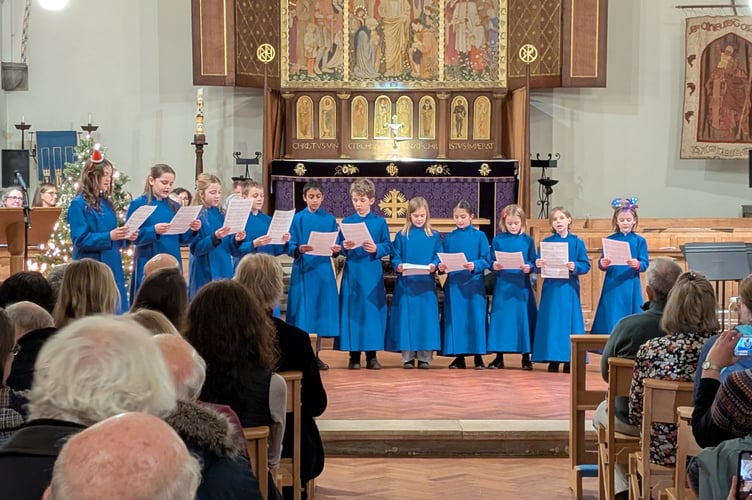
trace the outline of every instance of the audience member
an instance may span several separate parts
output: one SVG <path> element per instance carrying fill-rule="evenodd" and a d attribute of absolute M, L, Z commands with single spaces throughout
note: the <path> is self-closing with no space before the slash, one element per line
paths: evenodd
<path fill-rule="evenodd" d="M 320 475 L 324 466 L 324 449 L 315 419 L 325 411 L 327 404 L 327 395 L 322 382 L 316 356 L 313 351 L 308 333 L 278 318 L 271 314 L 283 295 L 283 270 L 278 260 L 271 255 L 260 253 L 246 255 L 240 262 L 236 270 L 234 279 L 244 285 L 265 309 L 275 326 L 277 343 L 280 355 L 276 368 L 278 372 L 291 371 L 302 371 L 301 402 L 301 475 L 303 486 L 310 480 Z M 282 457 L 291 457 L 293 448 L 293 424 L 292 415 L 288 413 L 282 449 Z"/>
<path fill-rule="evenodd" d="M 178 399 L 177 411 L 165 419 L 185 442 L 192 454 L 200 458 L 202 466 L 202 479 L 197 498 L 202 499 L 218 498 L 225 499 L 256 498 L 261 499 L 258 482 L 252 474 L 248 460 L 242 456 L 242 450 L 246 447 L 242 431 L 233 424 L 228 417 L 213 409 L 197 402 L 206 374 L 205 362 L 188 342 L 178 336 L 166 334 L 159 334 L 154 337 L 154 341 L 161 352 L 170 370 Z"/>
<path fill-rule="evenodd" d="M 154 255 L 154 256 L 145 263 L 143 272 L 144 278 L 160 269 L 171 268 L 181 269 L 178 260 L 173 255 L 165 253 Z"/>
<path fill-rule="evenodd" d="M 6 384 L 14 356 L 17 352 L 17 346 L 15 342 L 13 325 L 4 310 L 0 309 L 0 444 L 4 443 L 23 424 L 25 417 L 24 407 L 27 401 L 23 395 L 11 389 Z"/>
<path fill-rule="evenodd" d="M 33 197 L 32 207 L 42 207 L 44 208 L 57 206 L 57 201 L 58 197 L 57 192 L 57 188 L 53 183 L 44 182 L 38 186 Z"/>
<path fill-rule="evenodd" d="M 273 371 L 277 363 L 277 354 L 274 343 L 274 326 L 263 308 L 241 284 L 228 280 L 221 280 L 209 283 L 201 288 L 191 303 L 185 337 L 207 363 L 207 376 L 201 394 L 201 401 L 229 405 L 238 415 L 244 427 L 264 425 L 270 427 L 269 446 L 269 466 L 274 467 L 279 464 L 286 417 L 286 385 L 284 379 Z"/>
<path fill-rule="evenodd" d="M 62 328 L 75 319 L 101 313 L 110 314 L 115 313 L 120 303 L 120 293 L 111 270 L 107 265 L 92 259 L 85 258 L 80 260 L 70 262 L 64 276 L 60 291 L 53 312 L 53 317 L 58 328 Z"/>
<path fill-rule="evenodd" d="M 46 278 L 41 273 L 34 271 L 22 271 L 12 275 L 0 285 L 0 307 L 6 307 L 13 303 L 23 301 L 29 301 L 39 305 L 51 313 L 54 307 L 54 299 L 52 289 Z"/>
<path fill-rule="evenodd" d="M 135 321 L 145 328 L 151 333 L 155 335 L 160 334 L 168 334 L 180 336 L 180 333 L 164 314 L 158 311 L 149 309 L 138 309 L 127 314 L 126 316 Z"/>
<path fill-rule="evenodd" d="M 53 464 L 63 441 L 71 435 L 94 423 L 124 412 L 139 411 L 162 417 L 170 415 L 176 407 L 176 395 L 166 363 L 147 332 L 131 320 L 109 316 L 95 316 L 74 321 L 50 338 L 41 349 L 36 363 L 34 381 L 29 397 L 29 421 L 0 448 L 0 477 L 14 479 L 3 482 L 3 496 L 10 498 L 40 498 L 50 479 Z"/>
<path fill-rule="evenodd" d="M 170 198 L 177 202 L 182 206 L 189 206 L 192 200 L 192 196 L 190 192 L 186 189 L 181 187 L 176 187 L 170 194 Z"/>
<path fill-rule="evenodd" d="M 46 500 L 91 500 L 109 498 L 123 500 L 163 499 L 195 499 L 201 477 L 199 461 L 190 454 L 182 440 L 166 423 L 155 417 L 144 413 L 125 413 L 102 421 L 72 437 L 63 447 L 55 463 L 51 484 L 45 494 Z"/>
<path fill-rule="evenodd" d="M 47 280 L 51 287 L 53 295 L 53 302 L 56 302 L 63 279 L 65 272 L 70 264 L 71 263 L 65 262 L 67 263 L 58 264 L 50 268 L 46 275 Z"/>
<path fill-rule="evenodd" d="M 145 278 L 134 299 L 131 310 L 150 309 L 163 313 L 174 326 L 181 332 L 184 328 L 186 311 L 188 310 L 188 298 L 186 281 L 178 268 L 158 269 Z"/>
<path fill-rule="evenodd" d="M 23 205 L 23 193 L 20 188 L 12 186 L 7 188 L 3 194 L 3 206 L 6 208 L 21 208 Z"/>
<path fill-rule="evenodd" d="M 31 389 L 34 372 L 34 365 L 40 350 L 44 344 L 57 330 L 54 326 L 54 322 L 51 314 L 38 305 L 27 301 L 23 301 L 12 304 L 6 308 L 6 312 L 15 330 L 15 340 L 18 345 L 19 350 L 15 357 L 7 382 L 8 386 L 18 391 L 25 391 Z"/>

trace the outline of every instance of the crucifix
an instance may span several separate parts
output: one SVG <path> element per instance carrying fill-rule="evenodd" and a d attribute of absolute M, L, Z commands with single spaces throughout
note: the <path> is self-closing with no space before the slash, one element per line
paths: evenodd
<path fill-rule="evenodd" d="M 398 131 L 405 125 L 398 122 L 398 118 L 396 114 L 391 117 L 391 122 L 386 125 L 391 131 L 393 140 L 393 159 L 397 159 L 398 155 L 397 153 L 398 149 L 398 140 L 397 142 Z"/>

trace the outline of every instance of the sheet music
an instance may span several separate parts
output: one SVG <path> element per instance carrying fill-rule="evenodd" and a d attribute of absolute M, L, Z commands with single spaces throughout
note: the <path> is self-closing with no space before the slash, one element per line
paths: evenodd
<path fill-rule="evenodd" d="M 367 242 L 373 243 L 373 240 L 364 221 L 358 223 L 341 223 L 340 226 L 345 240 L 351 241 L 355 243 L 355 249 Z"/>
<path fill-rule="evenodd" d="M 463 252 L 455 253 L 441 253 L 441 252 L 437 254 L 441 262 L 447 265 L 446 273 L 464 270 L 464 265 L 468 262 Z"/>
<path fill-rule="evenodd" d="M 402 276 L 419 275 L 426 275 L 430 274 L 430 266 L 426 265 L 403 263 L 402 266 Z"/>
<path fill-rule="evenodd" d="M 602 241 L 604 257 L 611 260 L 610 266 L 615 265 L 628 265 L 627 261 L 632 259 L 629 243 L 625 241 L 619 241 L 607 238 L 602 238 Z"/>
<path fill-rule="evenodd" d="M 338 233 L 337 231 L 329 232 L 325 232 L 311 231 L 307 245 L 308 245 L 314 248 L 305 254 L 308 255 L 313 255 L 330 257 L 332 253 L 331 247 L 335 245 L 337 239 Z"/>
<path fill-rule="evenodd" d="M 515 252 L 509 252 L 495 251 L 495 255 L 496 261 L 500 263 L 503 267 L 503 270 L 519 270 L 525 264 L 522 252 L 521 251 Z"/>
<path fill-rule="evenodd" d="M 548 278 L 569 279 L 569 270 L 566 263 L 569 261 L 568 250 L 568 244 L 563 242 L 541 242 L 541 257 L 545 262 L 541 272 L 542 278 Z"/>
<path fill-rule="evenodd" d="M 270 244 L 285 244 L 282 238 L 284 234 L 289 233 L 293 218 L 295 214 L 295 209 L 286 211 L 279 210 L 275 210 L 267 233 L 272 239 Z"/>
<path fill-rule="evenodd" d="M 129 237 L 140 228 L 143 224 L 154 211 L 156 208 L 156 206 L 150 205 L 143 205 L 134 211 L 125 223 L 124 226 L 129 227 L 128 237 Z"/>
<path fill-rule="evenodd" d="M 253 199 L 234 198 L 230 200 L 225 216 L 224 227 L 229 227 L 230 231 L 229 234 L 234 234 L 245 230 L 246 224 L 253 205 Z"/>
<path fill-rule="evenodd" d="M 184 233 L 190 228 L 190 224 L 197 219 L 202 208 L 201 205 L 182 206 L 175 215 L 170 223 L 170 228 L 163 234 L 171 235 Z"/>

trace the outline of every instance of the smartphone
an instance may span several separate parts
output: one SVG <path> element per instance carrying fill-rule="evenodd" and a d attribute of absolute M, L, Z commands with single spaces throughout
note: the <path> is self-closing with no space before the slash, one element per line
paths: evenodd
<path fill-rule="evenodd" d="M 740 500 L 752 498 L 752 451 L 743 451 L 739 454 L 739 458 L 737 470 L 737 482 L 736 499 Z"/>
<path fill-rule="evenodd" d="M 752 325 L 743 325 L 737 325 L 734 329 L 741 333 L 741 336 L 734 349 L 734 355 L 742 357 L 752 356 Z"/>

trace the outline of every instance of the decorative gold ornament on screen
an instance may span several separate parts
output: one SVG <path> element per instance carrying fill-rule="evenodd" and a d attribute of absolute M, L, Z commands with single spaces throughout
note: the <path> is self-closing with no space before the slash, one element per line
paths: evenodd
<path fill-rule="evenodd" d="M 373 134 L 374 138 L 387 139 L 391 138 L 391 133 L 388 124 L 390 123 L 392 114 L 392 103 L 390 98 L 386 95 L 381 95 L 376 98 L 374 106 L 374 130 Z"/>
<path fill-rule="evenodd" d="M 490 100 L 485 96 L 479 96 L 474 100 L 473 109 L 473 140 L 490 140 L 490 111 L 491 107 Z"/>
<path fill-rule="evenodd" d="M 450 107 L 450 140 L 466 140 L 468 137 L 468 127 L 467 123 L 468 119 L 468 104 L 466 98 L 463 96 L 457 96 L 452 99 Z"/>
<path fill-rule="evenodd" d="M 336 110 L 334 97 L 329 96 L 323 96 L 319 102 L 319 139 L 336 139 Z"/>
<path fill-rule="evenodd" d="M 310 97 L 306 96 L 302 96 L 298 98 L 296 105 L 296 139 L 313 139 L 313 103 Z"/>
<path fill-rule="evenodd" d="M 355 96 L 351 102 L 351 110 L 350 114 L 351 124 L 351 139 L 368 139 L 368 132 L 369 116 L 368 103 L 365 97 L 361 96 Z"/>
<path fill-rule="evenodd" d="M 436 109 L 435 100 L 429 96 L 423 96 L 419 102 L 419 139 L 436 139 L 435 125 Z"/>
<path fill-rule="evenodd" d="M 407 213 L 408 201 L 407 197 L 403 193 L 396 189 L 392 189 L 386 193 L 383 198 L 379 201 L 378 206 L 387 217 L 394 218 L 404 217 Z"/>

